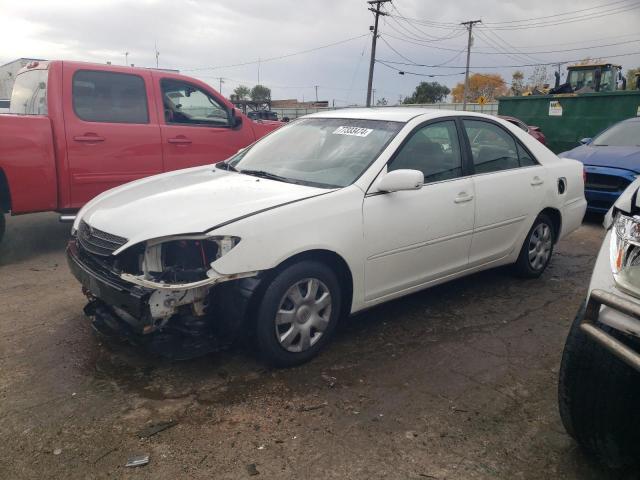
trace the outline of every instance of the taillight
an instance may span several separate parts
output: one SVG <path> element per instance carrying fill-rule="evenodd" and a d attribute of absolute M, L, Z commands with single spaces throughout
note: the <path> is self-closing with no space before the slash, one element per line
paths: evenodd
<path fill-rule="evenodd" d="M 583 183 L 586 184 L 587 178 L 587 174 L 585 169 L 583 167 Z"/>

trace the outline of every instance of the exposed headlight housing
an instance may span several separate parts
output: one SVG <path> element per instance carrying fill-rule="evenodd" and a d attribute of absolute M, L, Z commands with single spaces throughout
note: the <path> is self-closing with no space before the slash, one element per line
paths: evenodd
<path fill-rule="evenodd" d="M 611 266 L 615 282 L 618 287 L 630 294 L 640 297 L 640 216 L 629 216 L 619 213 L 613 221 L 610 244 L 610 254 Z"/>

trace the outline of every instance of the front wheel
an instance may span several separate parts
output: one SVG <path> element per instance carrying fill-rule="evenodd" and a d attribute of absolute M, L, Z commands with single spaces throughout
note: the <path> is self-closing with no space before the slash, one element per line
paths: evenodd
<path fill-rule="evenodd" d="M 258 306 L 256 332 L 257 341 L 260 352 L 267 362 L 278 367 L 289 367 L 303 363 L 314 357 L 329 341 L 335 329 L 341 310 L 342 294 L 336 274 L 324 264 L 313 261 L 301 261 L 287 267 L 278 274 L 266 289 Z"/>
<path fill-rule="evenodd" d="M 551 258 L 553 251 L 555 236 L 554 226 L 552 221 L 548 215 L 541 213 L 535 220 L 524 241 L 518 258 L 514 266 L 516 274 L 525 278 L 537 278 L 544 272 Z"/>
<path fill-rule="evenodd" d="M 640 374 L 624 363 L 603 347 L 587 336 L 579 327 L 585 312 L 584 302 L 574 321 L 566 341 L 560 369 L 558 387 L 558 400 L 561 419 L 566 430 L 579 444 L 588 453 L 610 468 L 621 468 L 640 463 L 640 409 L 637 404 L 640 400 Z M 598 327 L 636 349 L 637 343 L 601 323 Z"/>

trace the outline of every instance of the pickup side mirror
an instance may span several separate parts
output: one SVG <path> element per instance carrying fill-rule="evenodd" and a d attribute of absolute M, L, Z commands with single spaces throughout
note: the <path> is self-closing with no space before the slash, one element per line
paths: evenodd
<path fill-rule="evenodd" d="M 231 109 L 231 126 L 234 130 L 238 128 L 242 125 L 243 121 L 242 115 L 238 112 L 236 108 Z"/>
<path fill-rule="evenodd" d="M 579 143 L 582 145 L 588 145 L 594 140 L 591 138 L 587 137 L 579 140 Z"/>
<path fill-rule="evenodd" d="M 418 170 L 402 169 L 398 169 L 387 173 L 380 181 L 377 187 L 379 191 L 386 192 L 392 192 L 410 190 L 416 190 L 421 188 L 424 182 L 424 174 Z"/>

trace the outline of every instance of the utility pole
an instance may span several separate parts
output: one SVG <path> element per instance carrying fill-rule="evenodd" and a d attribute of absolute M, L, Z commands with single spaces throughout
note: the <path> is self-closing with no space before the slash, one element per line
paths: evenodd
<path fill-rule="evenodd" d="M 378 21 L 380 15 L 385 16 L 386 14 L 380 10 L 381 5 L 392 0 L 371 0 L 367 2 L 371 6 L 375 5 L 376 9 L 370 7 L 367 9 L 375 14 L 375 21 L 373 31 L 371 54 L 369 70 L 367 94 L 366 106 L 370 108 L 371 104 L 373 77 L 376 46 L 378 34 Z"/>
<path fill-rule="evenodd" d="M 158 50 L 157 46 L 157 42 L 155 42 L 154 45 L 155 53 L 156 65 L 156 69 L 160 68 L 159 67 L 159 57 L 160 53 Z"/>
<path fill-rule="evenodd" d="M 223 77 L 220 77 L 219 80 L 219 92 L 222 96 L 222 84 L 225 83 Z"/>
<path fill-rule="evenodd" d="M 316 102 L 318 102 L 318 87 L 320 86 L 316 85 L 313 87 L 315 88 L 315 92 Z"/>
<path fill-rule="evenodd" d="M 129 53 L 128 51 L 124 53 L 125 57 L 125 66 L 128 66 L 128 59 Z"/>
<path fill-rule="evenodd" d="M 466 65 L 465 78 L 463 98 L 463 110 L 466 110 L 468 90 L 469 71 L 470 63 L 470 54 L 472 39 L 472 30 L 474 25 L 481 22 L 481 20 L 472 20 L 474 21 L 461 22 L 461 26 L 462 25 L 466 26 L 468 30 L 468 35 L 467 58 Z"/>

